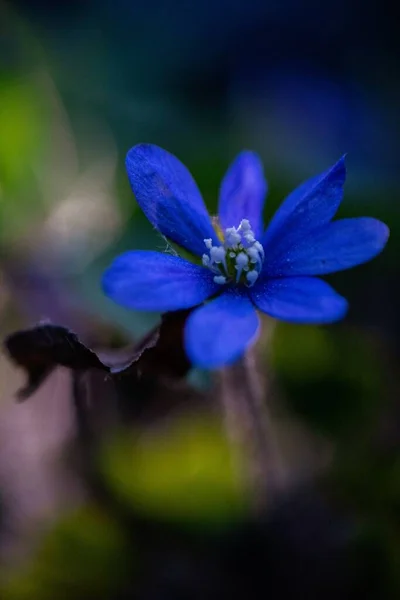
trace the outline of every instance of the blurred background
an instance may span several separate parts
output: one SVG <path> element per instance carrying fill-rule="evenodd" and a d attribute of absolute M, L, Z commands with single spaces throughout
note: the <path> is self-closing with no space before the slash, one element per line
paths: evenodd
<path fill-rule="evenodd" d="M 217 378 L 198 371 L 164 381 L 157 371 L 150 376 L 152 385 L 118 390 L 101 373 L 91 374 L 90 421 L 96 440 L 96 453 L 86 442 L 76 409 L 76 379 L 70 369 L 57 368 L 25 403 L 14 402 L 24 376 L 3 352 L 0 357 L 0 597 L 13 599 L 84 598 L 241 598 L 254 597 L 397 598 L 400 592 L 400 437 L 399 372 L 400 293 L 398 288 L 400 159 L 400 40 L 394 6 L 386 0 L 361 7 L 355 2 L 236 0 L 191 1 L 187 0 L 58 0 L 0 0 L 0 338 L 45 319 L 72 329 L 90 346 L 111 348 L 138 341 L 159 322 L 159 315 L 123 311 L 102 295 L 99 283 L 102 272 L 116 254 L 128 248 L 159 249 L 163 246 L 133 199 L 124 169 L 125 153 L 138 142 L 153 142 L 176 154 L 191 170 L 212 213 L 216 209 L 219 183 L 232 158 L 243 148 L 255 149 L 262 157 L 270 188 L 265 221 L 294 186 L 331 165 L 347 151 L 348 178 L 340 216 L 373 216 L 386 222 L 392 231 L 387 250 L 373 262 L 328 278 L 351 303 L 346 321 L 328 328 L 267 323 L 258 350 L 261 375 L 268 379 L 268 397 L 290 481 L 285 497 L 269 503 L 256 520 L 249 507 L 248 489 L 231 465 L 231 449 L 219 423 Z"/>

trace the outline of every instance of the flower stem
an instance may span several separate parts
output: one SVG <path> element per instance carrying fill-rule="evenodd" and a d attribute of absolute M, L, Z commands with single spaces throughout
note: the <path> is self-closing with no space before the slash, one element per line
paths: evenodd
<path fill-rule="evenodd" d="M 254 496 L 256 506 L 264 506 L 266 497 L 270 500 L 285 488 L 285 479 L 282 461 L 268 405 L 266 401 L 267 393 L 266 387 L 257 368 L 255 350 L 250 348 L 239 362 L 221 371 L 220 376 L 221 400 L 227 431 L 233 445 L 239 452 L 239 456 L 247 462 L 244 466 L 249 485 Z"/>

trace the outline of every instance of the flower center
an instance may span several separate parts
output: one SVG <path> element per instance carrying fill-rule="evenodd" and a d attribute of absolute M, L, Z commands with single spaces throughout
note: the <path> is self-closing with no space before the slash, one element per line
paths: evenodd
<path fill-rule="evenodd" d="M 208 253 L 203 254 L 202 261 L 204 266 L 208 267 L 215 274 L 214 278 L 214 282 L 221 285 L 232 282 L 244 284 L 249 287 L 253 286 L 257 279 L 261 270 L 264 259 L 264 251 L 262 245 L 255 238 L 249 220 L 242 220 L 238 228 L 232 227 L 226 229 L 223 237 L 224 241 L 222 245 L 213 247 L 211 238 L 204 240 Z"/>

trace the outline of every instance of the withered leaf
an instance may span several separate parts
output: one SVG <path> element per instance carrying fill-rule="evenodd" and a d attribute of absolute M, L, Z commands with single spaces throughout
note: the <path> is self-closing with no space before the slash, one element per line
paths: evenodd
<path fill-rule="evenodd" d="M 97 355 L 80 341 L 75 333 L 62 326 L 46 323 L 41 323 L 34 327 L 13 333 L 5 339 L 4 346 L 13 361 L 27 372 L 28 380 L 26 386 L 19 390 L 18 396 L 21 400 L 30 396 L 41 384 L 56 366 L 60 365 L 74 369 L 86 370 L 90 368 L 95 368 L 107 371 L 110 369 L 101 362 Z"/>
<path fill-rule="evenodd" d="M 49 323 L 41 323 L 31 328 L 13 333 L 5 339 L 4 346 L 11 359 L 27 372 L 27 384 L 16 394 L 21 401 L 35 392 L 56 366 L 63 366 L 74 370 L 85 371 L 91 369 L 101 370 L 113 376 L 117 375 L 134 377 L 150 375 L 156 377 L 160 375 L 168 375 L 174 377 L 184 377 L 190 366 L 183 349 L 183 327 L 189 312 L 188 310 L 164 314 L 161 323 L 136 344 L 120 349 L 109 349 L 96 352 L 80 341 L 77 335 L 66 327 Z"/>

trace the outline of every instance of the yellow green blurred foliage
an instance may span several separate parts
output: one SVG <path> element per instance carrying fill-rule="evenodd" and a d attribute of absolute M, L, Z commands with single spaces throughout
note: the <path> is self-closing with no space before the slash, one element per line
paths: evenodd
<path fill-rule="evenodd" d="M 24 227 L 29 226 L 31 219 L 36 219 L 41 215 L 40 180 L 46 146 L 49 141 L 49 127 L 51 116 L 43 85 L 39 83 L 39 79 L 32 76 L 18 77 L 0 79 L 0 230 L 4 243 L 4 238 L 11 234 L 15 237 Z"/>
<path fill-rule="evenodd" d="M 104 449 L 102 463 L 104 472 L 114 493 L 138 513 L 157 520 L 178 522 L 195 527 L 223 525 L 245 517 L 249 507 L 248 491 L 232 457 L 232 450 L 220 423 L 215 417 L 192 415 L 168 420 L 162 427 L 128 434 Z"/>
<path fill-rule="evenodd" d="M 45 536 L 37 550 L 25 566 L 20 568 L 0 586 L 1 597 L 10 600 L 52 600 L 56 598 L 65 599 L 108 599 L 111 591 L 118 590 L 134 572 L 135 565 L 127 562 L 127 557 L 132 560 L 132 548 L 127 549 L 124 534 L 112 520 L 93 506 L 89 505 L 65 517 Z"/>
<path fill-rule="evenodd" d="M 0 176 L 5 189 L 17 190 L 23 181 L 34 174 L 35 162 L 39 163 L 43 146 L 45 129 L 43 100 L 40 96 L 40 92 L 32 80 L 15 78 L 14 80 L 2 80 L 0 84 L 0 134 L 2 142 L 0 146 Z"/>

